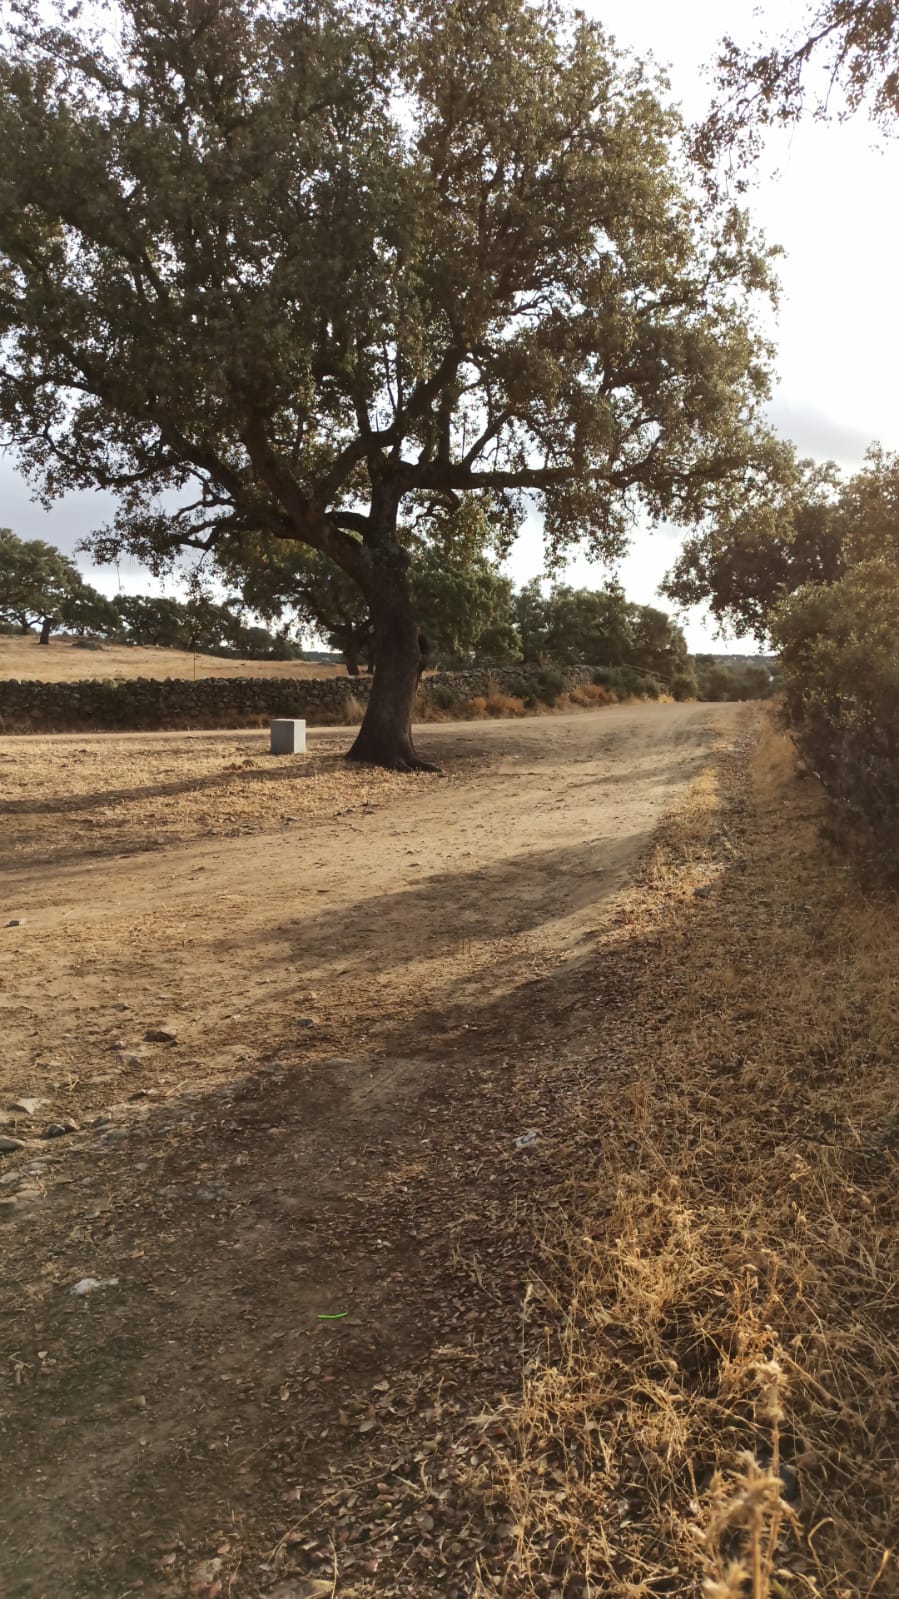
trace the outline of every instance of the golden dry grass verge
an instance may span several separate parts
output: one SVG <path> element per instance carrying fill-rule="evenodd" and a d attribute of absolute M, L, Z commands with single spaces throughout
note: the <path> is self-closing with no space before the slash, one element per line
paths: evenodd
<path fill-rule="evenodd" d="M 788 741 L 764 721 L 762 735 L 701 779 L 661 834 L 639 882 L 622 903 L 613 935 L 603 940 L 594 982 L 629 992 L 602 1021 L 602 1091 L 583 1096 L 527 1219 L 540 1238 L 539 1262 L 522 1308 L 522 1392 L 480 1421 L 494 1440 L 488 1465 L 473 1469 L 469 1489 L 510 1529 L 503 1558 L 483 1558 L 473 1591 L 482 1599 L 646 1599 L 663 1595 L 729 1599 L 873 1599 L 896 1593 L 899 1534 L 899 1229 L 897 1225 L 899 918 L 895 899 L 867 897 L 820 840 L 821 797 L 801 780 Z"/>

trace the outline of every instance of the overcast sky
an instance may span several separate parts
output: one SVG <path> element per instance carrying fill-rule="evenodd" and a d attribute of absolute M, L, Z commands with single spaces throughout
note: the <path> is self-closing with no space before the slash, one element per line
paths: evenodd
<path fill-rule="evenodd" d="M 769 241 L 783 246 L 787 254 L 780 264 L 782 303 L 774 331 L 778 343 L 777 384 L 770 412 L 771 422 L 805 454 L 835 460 L 851 470 L 873 440 L 899 450 L 899 320 L 895 312 L 897 243 L 895 197 L 899 190 L 899 140 L 884 145 L 862 116 L 846 125 L 825 126 L 808 121 L 797 129 L 773 134 L 747 204 Z M 805 7 L 795 0 L 766 4 L 757 18 L 755 0 L 731 0 L 726 8 L 699 0 L 673 7 L 670 0 L 582 0 L 583 8 L 602 22 L 619 43 L 669 69 L 673 95 L 690 121 L 702 117 L 712 93 L 706 70 L 713 64 L 723 27 L 740 42 L 752 42 L 763 28 L 782 30 L 801 20 Z M 34 502 L 9 459 L 0 459 L 0 523 L 24 537 L 43 537 L 71 552 L 82 535 L 108 521 L 112 503 L 102 495 L 73 495 L 47 512 Z M 650 603 L 678 548 L 675 534 L 640 534 L 619 573 L 630 598 Z M 514 577 L 521 582 L 542 569 L 540 526 L 526 527 L 510 562 Z M 118 573 L 92 570 L 91 581 L 113 593 L 118 582 L 132 591 L 153 586 L 145 573 L 132 564 Z M 722 648 L 699 616 L 690 617 L 687 634 L 693 649 Z M 596 584 L 602 573 L 581 558 L 570 567 L 570 581 Z"/>

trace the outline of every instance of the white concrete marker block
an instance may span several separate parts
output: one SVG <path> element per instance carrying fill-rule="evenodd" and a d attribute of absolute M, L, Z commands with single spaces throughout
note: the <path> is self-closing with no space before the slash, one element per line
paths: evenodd
<path fill-rule="evenodd" d="M 271 754 L 290 754 L 306 752 L 306 721 L 301 719 L 279 719 L 271 721 Z"/>

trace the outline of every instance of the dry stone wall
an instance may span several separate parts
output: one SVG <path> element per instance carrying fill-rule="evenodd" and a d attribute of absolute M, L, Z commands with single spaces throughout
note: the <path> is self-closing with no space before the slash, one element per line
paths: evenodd
<path fill-rule="evenodd" d="M 59 683 L 19 680 L 0 680 L 0 733 L 183 729 L 209 729 L 261 725 L 273 717 L 303 718 L 312 726 L 353 721 L 355 711 L 367 701 L 370 683 L 367 678 L 296 679 L 270 678 L 146 679 L 94 679 Z M 520 693 L 523 684 L 538 685 L 539 667 L 486 668 L 432 674 L 422 684 L 421 697 L 441 706 L 490 695 Z M 591 681 L 592 669 L 574 666 L 558 674 L 568 689 Z"/>

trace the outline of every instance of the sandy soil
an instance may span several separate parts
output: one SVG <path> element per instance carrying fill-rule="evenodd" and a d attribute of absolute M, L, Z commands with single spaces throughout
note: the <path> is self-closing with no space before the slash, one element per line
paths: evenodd
<path fill-rule="evenodd" d="M 344 668 L 299 661 L 247 661 L 152 647 L 129 647 L 113 644 L 87 649 L 68 639 L 54 638 L 45 648 L 39 645 L 36 637 L 0 636 L 0 679 L 71 681 L 99 678 L 202 678 L 273 677 L 316 678 L 346 675 Z"/>
<path fill-rule="evenodd" d="M 306 1532 L 339 1481 L 352 1517 L 359 1491 L 346 1488 L 347 1472 L 383 1474 L 402 1457 L 404 1416 L 434 1413 L 486 1358 L 472 1327 L 470 1259 L 489 1261 L 482 1294 L 518 1303 L 522 1268 L 503 1244 L 518 1171 L 513 1142 L 540 1107 L 539 1071 L 524 1095 L 519 1075 L 534 1039 L 565 1041 L 585 961 L 661 816 L 746 720 L 741 706 L 674 705 L 422 730 L 421 743 L 445 763 L 447 777 L 347 773 L 338 759 L 347 734 L 313 736 L 311 760 L 271 764 L 257 733 L 28 740 L 0 740 L 0 771 L 31 788 L 5 801 L 4 846 L 17 845 L 20 864 L 6 864 L 0 920 L 0 1026 L 4 1038 L 1 1104 L 39 1098 L 32 1113 L 9 1111 L 5 1130 L 27 1146 L 0 1159 L 4 1254 L 0 1589 L 14 1596 L 261 1594 L 290 1572 L 318 1573 L 319 1588 L 298 1579 L 279 1599 L 378 1591 L 378 1559 L 341 1558 L 341 1588 L 331 1579 L 338 1557 Z M 80 1299 L 71 1288 L 86 1277 L 109 1283 Z M 69 1117 L 75 1129 L 47 1142 L 39 1134 Z M 499 1330 L 491 1360 L 511 1352 Z"/>

